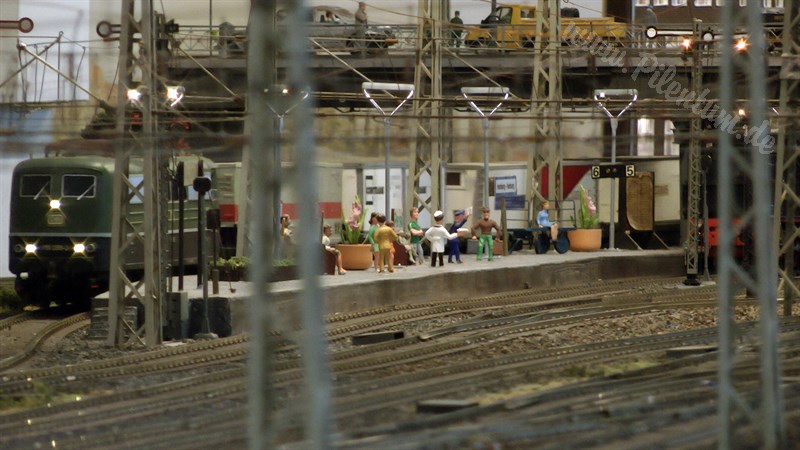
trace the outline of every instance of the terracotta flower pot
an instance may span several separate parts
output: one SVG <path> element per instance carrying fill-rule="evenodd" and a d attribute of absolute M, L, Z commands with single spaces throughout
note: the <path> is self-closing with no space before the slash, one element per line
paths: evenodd
<path fill-rule="evenodd" d="M 602 229 L 579 229 L 568 231 L 568 235 L 570 250 L 575 251 L 596 251 L 601 248 L 602 234 Z"/>
<path fill-rule="evenodd" d="M 372 261 L 371 244 L 337 244 L 336 247 L 341 253 L 343 267 L 347 270 L 366 270 L 372 266 Z"/>

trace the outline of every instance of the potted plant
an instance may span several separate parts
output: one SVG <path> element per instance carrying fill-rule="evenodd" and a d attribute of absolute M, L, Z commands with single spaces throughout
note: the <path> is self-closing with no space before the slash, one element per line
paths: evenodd
<path fill-rule="evenodd" d="M 340 243 L 335 246 L 341 253 L 343 267 L 348 270 L 352 269 L 359 270 L 364 270 L 369 268 L 372 264 L 372 257 L 370 244 L 365 243 L 367 237 L 361 238 L 363 226 L 367 211 L 363 209 L 360 201 L 360 197 L 356 195 L 355 200 L 351 206 L 350 215 L 346 214 L 344 208 L 342 210 L 342 225 L 339 230 L 340 238 Z"/>
<path fill-rule="evenodd" d="M 583 186 L 579 184 L 580 194 L 579 208 L 576 212 L 576 230 L 568 231 L 568 236 L 570 244 L 570 250 L 577 251 L 596 251 L 600 249 L 602 238 L 602 231 L 599 224 L 599 218 L 597 214 L 597 210 L 592 198 Z"/>
<path fill-rule="evenodd" d="M 245 279 L 246 274 L 249 264 L 249 260 L 247 257 L 235 256 L 229 259 L 219 258 L 217 259 L 216 264 L 211 265 L 210 269 L 218 269 L 220 273 L 220 279 L 228 282 L 239 281 Z"/>

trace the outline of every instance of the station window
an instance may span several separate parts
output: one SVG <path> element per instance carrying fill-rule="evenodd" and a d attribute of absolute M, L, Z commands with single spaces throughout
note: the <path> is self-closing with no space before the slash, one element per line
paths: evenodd
<path fill-rule="evenodd" d="M 94 198 L 96 191 L 96 177 L 93 175 L 64 175 L 63 180 L 62 193 L 64 197 L 75 197 L 79 200 L 83 198 Z"/>
<path fill-rule="evenodd" d="M 672 6 L 680 7 L 681 6 L 687 6 L 687 0 L 672 0 L 671 2 Z"/>
<path fill-rule="evenodd" d="M 694 0 L 694 6 L 699 7 L 708 7 L 712 6 L 712 0 Z"/>
<path fill-rule="evenodd" d="M 668 0 L 653 0 L 653 6 L 668 6 L 669 2 Z"/>
<path fill-rule="evenodd" d="M 51 175 L 22 175 L 20 182 L 20 197 L 33 197 L 37 199 L 42 196 L 49 196 L 51 192 Z"/>
<path fill-rule="evenodd" d="M 636 0 L 636 6 L 639 7 L 646 7 L 650 6 L 650 0 Z"/>
<path fill-rule="evenodd" d="M 463 188 L 463 176 L 462 172 L 452 172 L 448 171 L 446 174 L 446 186 L 449 188 Z"/>
<path fill-rule="evenodd" d="M 744 7 L 747 6 L 747 0 L 739 0 L 739 5 L 740 7 Z"/>
<path fill-rule="evenodd" d="M 725 0 L 716 0 L 716 6 L 721 7 L 723 7 L 725 4 Z"/>

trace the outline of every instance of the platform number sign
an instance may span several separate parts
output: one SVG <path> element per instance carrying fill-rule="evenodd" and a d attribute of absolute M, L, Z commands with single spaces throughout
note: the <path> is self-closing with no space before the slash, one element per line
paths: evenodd
<path fill-rule="evenodd" d="M 591 175 L 593 179 L 608 178 L 623 178 L 635 176 L 635 166 L 632 164 L 603 164 L 599 165 L 593 165 L 591 169 Z"/>

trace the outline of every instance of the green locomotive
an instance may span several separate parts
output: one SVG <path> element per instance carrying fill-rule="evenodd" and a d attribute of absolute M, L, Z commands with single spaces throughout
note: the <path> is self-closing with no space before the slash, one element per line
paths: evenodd
<path fill-rule="evenodd" d="M 25 160 L 15 167 L 12 180 L 11 210 L 9 224 L 9 269 L 16 277 L 16 290 L 28 304 L 46 307 L 52 302 L 87 305 L 91 297 L 108 289 L 111 248 L 113 197 L 114 158 L 98 156 L 59 156 Z M 188 189 L 189 201 L 185 202 L 184 241 L 186 246 L 184 262 L 188 265 L 197 265 L 196 248 L 198 224 L 196 194 L 192 189 Z M 170 199 L 162 220 L 167 220 L 170 237 L 167 251 L 172 255 L 177 245 L 178 213 L 178 199 Z M 133 247 L 125 268 L 134 278 L 142 266 L 142 249 Z M 134 226 L 143 221 L 143 205 L 134 195 L 126 219 Z M 135 183 L 141 179 L 141 161 L 131 160 L 129 178 Z M 180 161 L 187 167 L 197 166 L 198 157 L 181 157 L 172 159 L 171 169 Z M 213 163 L 204 159 L 204 167 L 209 170 L 213 182 Z M 215 208 L 217 204 L 213 200 L 205 202 L 208 208 Z M 187 183 L 176 183 L 180 189 Z"/>

